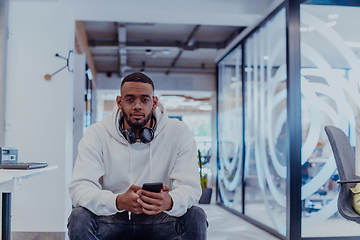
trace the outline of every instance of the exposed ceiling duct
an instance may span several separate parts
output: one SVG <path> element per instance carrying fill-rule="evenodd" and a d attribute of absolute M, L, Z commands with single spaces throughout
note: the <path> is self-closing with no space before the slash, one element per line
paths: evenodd
<path fill-rule="evenodd" d="M 117 72 L 120 77 L 129 72 L 138 71 L 169 73 L 195 73 L 216 74 L 216 69 L 215 58 L 245 27 L 178 24 L 137 23 L 105 22 L 84 22 L 88 37 L 88 44 L 91 50 L 95 63 L 97 71 L 109 73 Z"/>

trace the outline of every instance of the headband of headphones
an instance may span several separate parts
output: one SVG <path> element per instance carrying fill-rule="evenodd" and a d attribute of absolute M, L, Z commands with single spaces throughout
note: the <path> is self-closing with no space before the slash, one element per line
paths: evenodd
<path fill-rule="evenodd" d="M 156 128 L 156 120 L 153 116 L 151 119 L 151 128 L 145 127 L 139 130 L 139 137 L 141 142 L 144 143 L 148 143 L 152 141 L 154 137 L 154 135 Z M 120 131 L 128 142 L 131 144 L 135 143 L 137 139 L 136 138 L 135 133 L 132 128 L 126 129 L 124 129 L 124 119 L 122 116 L 119 122 L 119 129 Z M 153 119 L 155 123 L 153 127 Z"/>

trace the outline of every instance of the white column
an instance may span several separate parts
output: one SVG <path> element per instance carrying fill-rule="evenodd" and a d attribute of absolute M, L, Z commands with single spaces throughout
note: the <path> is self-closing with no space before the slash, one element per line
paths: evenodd
<path fill-rule="evenodd" d="M 0 0 L 0 146 L 4 146 L 4 142 L 5 120 L 5 96 L 6 90 L 5 92 L 6 84 L 6 66 L 7 44 L 7 36 L 8 8 L 8 0 Z"/>
<path fill-rule="evenodd" d="M 58 165 L 58 169 L 42 175 L 27 179 L 22 182 L 22 190 L 14 193 L 12 199 L 12 231 L 25 232 L 66 232 L 66 222 L 71 210 L 71 202 L 68 190 L 68 184 L 71 177 L 73 152 L 72 153 L 73 125 L 73 74 L 64 69 L 55 75 L 48 82 L 44 78 L 44 74 L 52 74 L 67 64 L 64 59 L 55 57 L 56 53 L 67 58 L 69 50 L 73 49 L 75 23 L 65 2 L 61 1 L 51 2 L 36 2 L 10 1 L 9 6 L 9 32 L 7 62 L 6 113 L 5 145 L 9 147 L 15 147 L 19 149 L 19 161 L 30 162 L 47 162 L 51 165 Z"/>
<path fill-rule="evenodd" d="M 74 64 L 74 97 L 73 120 L 73 164 L 75 160 L 78 153 L 77 148 L 79 142 L 83 136 L 84 132 L 84 126 L 85 104 L 85 84 L 86 78 L 85 74 L 86 62 L 86 54 L 74 54 L 75 59 Z"/>

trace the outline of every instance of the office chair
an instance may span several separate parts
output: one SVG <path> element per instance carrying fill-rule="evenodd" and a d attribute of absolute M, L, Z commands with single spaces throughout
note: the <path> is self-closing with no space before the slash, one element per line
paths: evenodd
<path fill-rule="evenodd" d="M 336 183 L 340 183 L 340 190 L 338 198 L 338 210 L 341 215 L 346 219 L 360 223 L 360 216 L 354 209 L 352 203 L 353 198 L 353 194 L 349 188 L 356 186 L 355 185 L 360 182 L 360 178 L 355 175 L 355 154 L 353 149 L 350 143 L 349 139 L 342 130 L 336 127 L 332 126 L 325 126 L 325 131 L 328 137 L 334 156 L 338 170 L 340 180 Z"/>

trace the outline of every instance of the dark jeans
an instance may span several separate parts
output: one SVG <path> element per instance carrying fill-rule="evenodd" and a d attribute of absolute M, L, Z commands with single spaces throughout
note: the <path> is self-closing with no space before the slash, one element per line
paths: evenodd
<path fill-rule="evenodd" d="M 97 216 L 85 208 L 81 207 L 77 207 L 73 209 L 68 221 L 68 232 L 70 240 L 98 240 L 102 239 L 110 240 L 114 239 L 139 240 L 153 239 L 160 240 L 206 240 L 206 233 L 208 224 L 206 219 L 206 215 L 203 209 L 197 206 L 192 206 L 182 217 L 173 217 L 165 213 L 161 213 L 156 215 L 137 214 L 132 214 L 130 221 L 126 211 L 109 216 Z"/>

